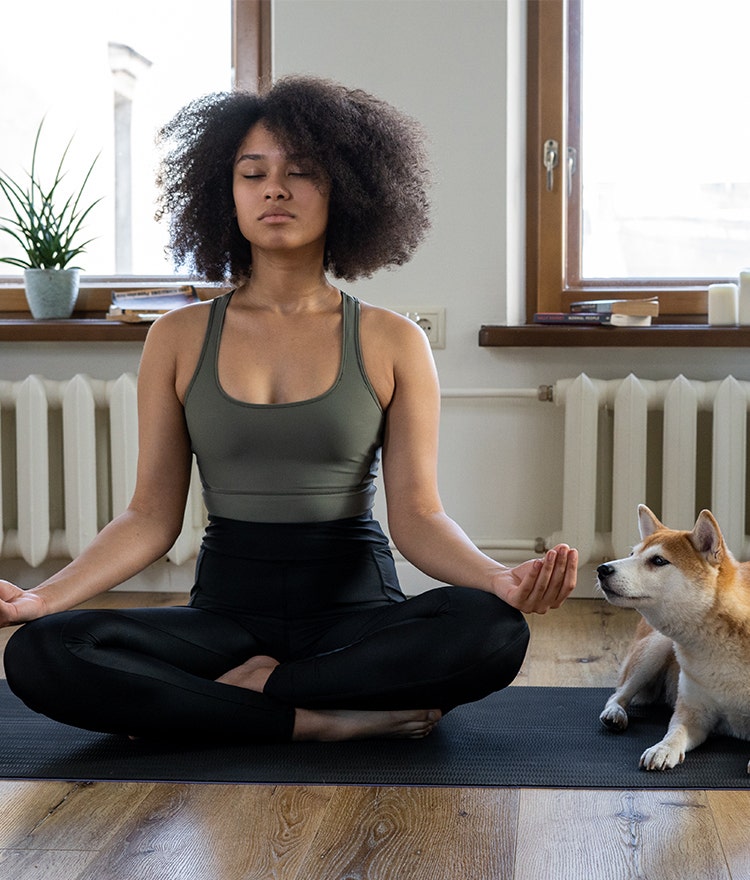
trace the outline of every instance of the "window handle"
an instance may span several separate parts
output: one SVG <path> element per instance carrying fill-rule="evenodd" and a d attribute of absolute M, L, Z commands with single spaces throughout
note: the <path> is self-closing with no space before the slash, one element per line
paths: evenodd
<path fill-rule="evenodd" d="M 550 139 L 544 142 L 543 153 L 543 163 L 546 170 L 546 187 L 548 191 L 552 191 L 554 183 L 554 169 L 559 165 L 559 144 L 555 139 Z"/>

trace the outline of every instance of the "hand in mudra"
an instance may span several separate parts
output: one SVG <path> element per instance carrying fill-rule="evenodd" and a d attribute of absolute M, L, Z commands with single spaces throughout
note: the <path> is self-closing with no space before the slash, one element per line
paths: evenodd
<path fill-rule="evenodd" d="M 542 559 L 530 560 L 496 575 L 493 581 L 493 591 L 512 606 L 525 613 L 545 613 L 549 610 L 560 607 L 574 589 L 576 584 L 578 553 L 563 543 L 548 551 Z"/>

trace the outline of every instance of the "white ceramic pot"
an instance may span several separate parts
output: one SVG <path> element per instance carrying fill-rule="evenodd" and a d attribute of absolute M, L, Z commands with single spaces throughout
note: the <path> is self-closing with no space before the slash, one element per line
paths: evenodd
<path fill-rule="evenodd" d="M 36 319 L 46 319 L 69 318 L 74 309 L 78 297 L 80 269 L 25 269 L 24 274 L 26 296 L 32 316 Z"/>

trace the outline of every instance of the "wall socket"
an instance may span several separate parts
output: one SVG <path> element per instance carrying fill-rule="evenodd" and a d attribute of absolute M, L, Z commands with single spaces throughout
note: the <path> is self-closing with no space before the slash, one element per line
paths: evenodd
<path fill-rule="evenodd" d="M 445 307 L 423 307 L 409 310 L 401 313 L 421 327 L 427 336 L 431 346 L 434 349 L 445 349 Z"/>

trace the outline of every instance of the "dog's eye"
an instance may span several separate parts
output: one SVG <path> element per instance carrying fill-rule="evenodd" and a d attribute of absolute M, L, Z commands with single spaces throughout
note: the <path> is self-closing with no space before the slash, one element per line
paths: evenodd
<path fill-rule="evenodd" d="M 668 560 L 663 557 L 659 555 L 654 555 L 650 560 L 651 563 L 656 566 L 665 566 L 671 564 Z"/>

